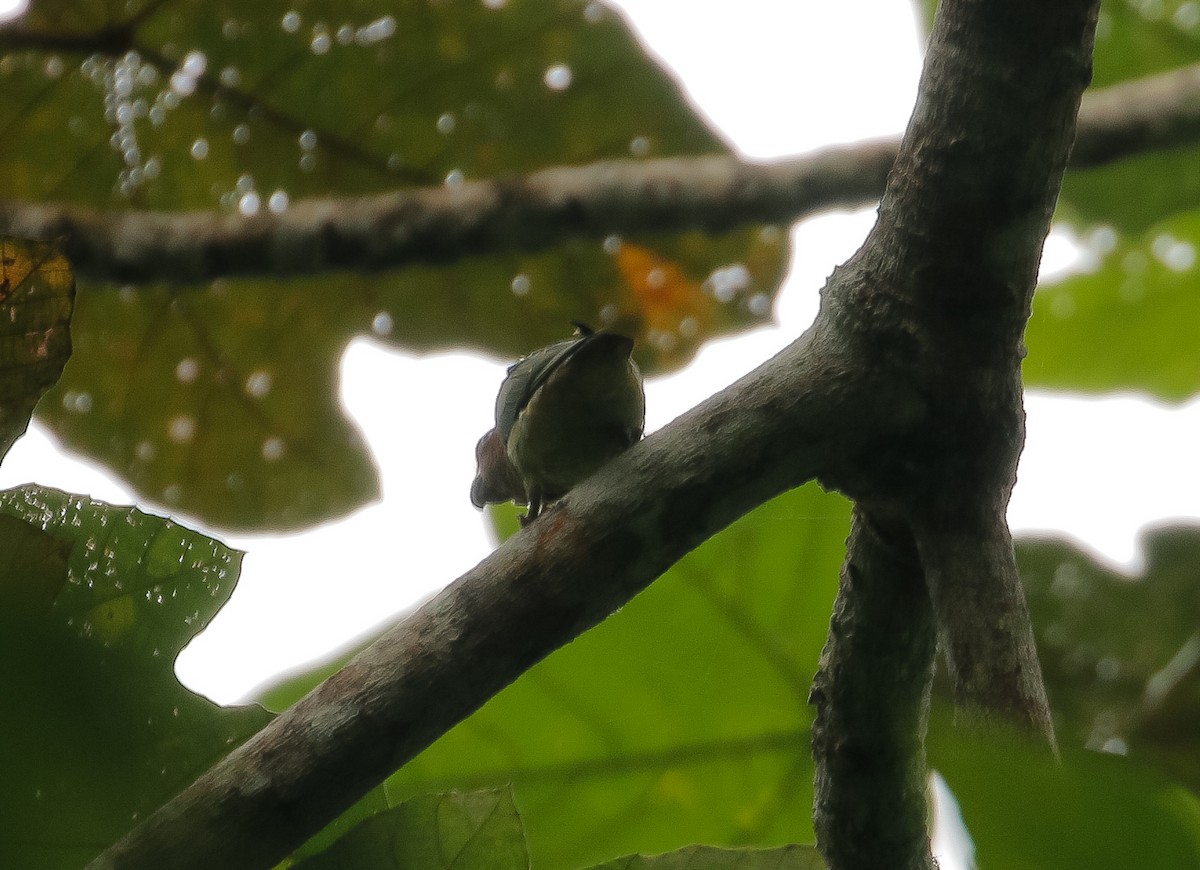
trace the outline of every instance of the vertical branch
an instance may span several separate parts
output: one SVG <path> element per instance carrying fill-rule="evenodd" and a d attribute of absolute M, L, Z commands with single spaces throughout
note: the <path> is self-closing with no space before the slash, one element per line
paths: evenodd
<path fill-rule="evenodd" d="M 927 827 L 926 768 L 924 744 L 936 641 L 932 612 L 916 550 L 905 524 L 858 506 L 855 510 L 829 634 L 810 699 L 818 708 L 813 730 L 813 750 L 816 766 L 814 821 L 819 846 L 832 870 L 874 870 L 885 867 L 901 870 L 933 870 Z"/>
<path fill-rule="evenodd" d="M 964 524 L 960 516 L 941 516 L 927 522 L 915 521 L 915 533 L 959 714 L 978 724 L 1009 723 L 1041 736 L 1054 750 L 1055 739 L 1026 601 L 1020 582 L 1010 533 L 1002 515 L 972 526 Z"/>

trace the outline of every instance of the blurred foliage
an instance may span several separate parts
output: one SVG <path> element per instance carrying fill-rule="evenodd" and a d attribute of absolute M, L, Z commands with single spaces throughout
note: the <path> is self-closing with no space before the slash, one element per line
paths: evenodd
<path fill-rule="evenodd" d="M 323 851 L 288 865 L 296 870 L 410 870 L 527 870 L 530 866 L 521 818 L 508 788 L 467 792 L 453 792 L 415 797 L 363 821 Z M 591 870 L 822 870 L 826 866 L 813 847 L 793 845 L 775 849 L 726 849 L 696 845 L 661 855 L 631 855 L 595 866 Z"/>
<path fill-rule="evenodd" d="M 1124 754 L 1155 763 L 1162 771 L 1200 795 L 1200 527 L 1169 527 L 1153 530 L 1143 539 L 1146 567 L 1141 575 L 1130 578 L 1104 567 L 1060 541 L 1029 541 L 1021 549 L 1022 576 L 1027 590 L 1052 707 L 1058 717 L 1063 743 Z"/>
<path fill-rule="evenodd" d="M 0 677 L 5 712 L 0 718 L 0 767 L 5 773 L 0 795 L 0 867 L 16 870 L 76 870 L 270 719 L 260 708 L 222 708 L 180 686 L 172 667 L 177 653 L 219 610 L 234 587 L 241 554 L 168 520 L 43 488 L 31 486 L 0 492 Z"/>
<path fill-rule="evenodd" d="M 986 740 L 951 725 L 948 707 L 936 705 L 928 739 L 930 764 L 940 771 L 957 799 L 974 845 L 978 866 L 990 870 L 1101 870 L 1152 867 L 1156 870 L 1195 870 L 1200 867 L 1200 799 L 1128 758 L 1085 751 L 1065 735 L 1061 762 L 1054 761 L 1043 749 L 1001 738 Z"/>
<path fill-rule="evenodd" d="M 813 846 L 791 845 L 775 849 L 725 849 L 700 846 L 688 847 L 675 852 L 652 856 L 640 855 L 627 856 L 596 866 L 591 870 L 824 870 L 826 864 Z"/>
<path fill-rule="evenodd" d="M 527 870 L 529 863 L 521 820 L 508 789 L 420 796 L 379 813 L 362 822 L 322 852 L 292 864 L 295 870 L 467 870 Z"/>
<path fill-rule="evenodd" d="M 534 868 L 575 868 L 623 854 L 666 851 L 699 842 L 720 845 L 779 845 L 811 841 L 812 762 L 810 755 L 808 690 L 824 640 L 849 521 L 848 503 L 811 485 L 774 499 L 698 548 L 620 612 L 532 669 L 389 780 L 386 789 L 392 801 L 431 791 L 502 786 L 511 783 L 526 826 Z M 263 696 L 265 706 L 280 710 L 329 672 L 323 668 L 307 678 L 295 677 Z"/>
<path fill-rule="evenodd" d="M 595 1 L 363 0 L 348 3 L 157 0 L 114 5 L 78 0 L 34 0 L 23 20 L 0 28 L 0 167 L 6 197 L 116 209 L 207 210 L 248 217 L 283 210 L 302 197 L 369 195 L 412 185 L 449 184 L 607 158 L 709 153 L 728 150 L 687 105 L 675 83 L 641 50 L 621 16 Z M 337 361 L 348 340 L 361 333 L 406 349 L 476 348 L 510 358 L 564 336 L 570 319 L 624 330 L 639 339 L 638 362 L 648 371 L 675 369 L 711 336 L 766 322 L 789 255 L 786 235 L 775 227 L 751 227 L 715 236 L 702 233 L 567 243 L 540 254 L 493 254 L 442 267 L 417 266 L 376 274 L 334 274 L 300 280 L 221 280 L 202 286 L 102 287 L 83 282 L 74 362 L 40 415 L 66 442 L 126 478 L 143 497 L 224 528 L 296 528 L 346 513 L 378 495 L 374 467 L 335 396 Z"/>
<path fill-rule="evenodd" d="M 695 841 L 730 846 L 810 842 L 811 765 L 807 691 L 825 636 L 848 524 L 845 502 L 810 486 L 777 498 L 707 542 L 611 619 L 538 665 L 389 780 L 368 802 L 396 801 L 422 792 L 512 785 L 525 823 L 535 869 L 572 868 L 625 852 L 667 850 Z M 1015 744 L 975 740 L 949 725 L 949 696 L 938 699 L 929 740 L 931 760 L 954 790 L 984 866 L 1003 868 L 1200 868 L 1200 714 L 1200 567 L 1200 529 L 1161 532 L 1149 538 L 1147 574 L 1132 581 L 1104 570 L 1073 548 L 1059 542 L 1021 541 L 1018 551 L 1064 753 L 1062 770 L 1041 753 Z M 262 700 L 279 710 L 340 666 L 340 660 L 280 684 Z M 501 513 L 506 534 L 515 525 Z"/>
<path fill-rule="evenodd" d="M 71 352 L 69 325 L 74 303 L 74 280 L 70 266 L 54 245 L 0 236 L 0 398 L 0 459 L 25 431 L 36 404 L 58 379 Z"/>
<path fill-rule="evenodd" d="M 1077 232 L 1086 250 L 1082 273 L 1038 289 L 1027 336 L 1030 353 L 1024 369 L 1028 385 L 1092 392 L 1134 389 L 1177 402 L 1200 391 L 1200 363 L 1193 347 L 1200 318 L 1200 269 L 1196 260 L 1200 243 L 1200 145 L 1156 152 L 1091 169 L 1067 172 L 1055 220 Z M 1103 87 L 1200 63 L 1200 7 L 1190 0 L 1107 0 L 1101 7 L 1097 30 L 1093 87 Z M 928 26 L 936 1 L 922 0 L 918 4 Z"/>
<path fill-rule="evenodd" d="M 164 0 L 127 4 L 36 1 L 20 25 L 0 26 L 0 166 L 6 196 L 124 208 L 272 211 L 300 197 L 365 194 L 413 184 L 449 183 L 607 157 L 697 153 L 722 149 L 610 9 L 583 0 L 245 5 Z M 390 867 L 399 859 L 434 868 L 452 852 L 461 866 L 520 866 L 526 849 L 537 870 L 610 862 L 602 868 L 810 866 L 812 830 L 809 684 L 823 644 L 848 522 L 846 502 L 810 486 L 778 497 L 700 547 L 614 617 L 538 665 L 359 803 L 294 856 L 298 866 Z M 699 234 L 567 244 L 539 256 L 491 255 L 452 265 L 294 281 L 222 281 L 191 287 L 84 287 L 73 329 L 76 354 L 40 412 L 62 437 L 126 476 L 147 496 L 224 526 L 296 527 L 349 510 L 376 494 L 374 468 L 335 400 L 336 358 L 353 334 L 411 348 L 471 346 L 510 356 L 565 335 L 569 318 L 636 332 L 646 368 L 681 364 L 704 338 L 765 319 L 788 252 L 781 230 L 765 226 L 714 238 Z M 158 517 L 29 486 L 0 497 L 0 682 L 6 714 L 0 718 L 0 867 L 77 868 L 270 718 L 260 708 L 221 709 L 179 686 L 170 664 L 231 593 L 240 554 Z M 1200 530 L 1176 528 L 1150 536 L 1144 576 L 1123 578 L 1060 542 L 1024 542 L 1017 547 L 1065 755 L 1063 768 L 1021 746 L 972 739 L 950 727 L 944 703 L 936 702 L 928 753 L 957 796 L 985 868 L 1200 867 Z M 1200 241 L 1198 156 L 1185 149 L 1070 176 L 1059 215 L 1084 233 L 1094 269 L 1038 292 L 1029 332 L 1028 382 L 1095 391 L 1135 388 L 1178 400 L 1197 392 L 1195 250 Z M 1195 3 L 1109 0 L 1102 11 L 1095 81 L 1102 86 L 1198 60 Z M 280 710 L 336 667 L 336 661 L 280 683 L 263 701 Z M 64 280 L 51 269 L 52 312 L 42 335 L 62 324 Z M 700 841 L 724 847 L 781 846 L 758 854 L 689 847 Z M 493 515 L 507 534 L 515 528 L 508 508 Z"/>
<path fill-rule="evenodd" d="M 1094 262 L 1094 268 L 1037 290 L 1026 335 L 1029 353 L 1023 367 L 1027 385 L 1087 391 L 1138 390 L 1169 400 L 1184 401 L 1200 390 L 1200 356 L 1196 351 L 1196 338 L 1200 331 L 1200 274 L 1196 267 L 1196 245 L 1200 245 L 1200 211 L 1183 212 L 1137 236 L 1119 236 L 1110 229 L 1096 231 L 1085 239 L 1085 257 Z"/>

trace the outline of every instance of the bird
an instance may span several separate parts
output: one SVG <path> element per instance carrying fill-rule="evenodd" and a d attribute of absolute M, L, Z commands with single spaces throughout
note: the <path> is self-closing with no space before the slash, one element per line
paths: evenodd
<path fill-rule="evenodd" d="M 482 436 L 476 447 L 477 472 L 469 493 L 474 506 L 511 501 L 529 506 L 521 521 L 522 527 L 536 519 L 547 505 L 563 497 L 569 490 L 640 439 L 644 430 L 645 402 L 641 372 L 631 356 L 635 340 L 619 333 L 594 330 L 582 322 L 572 321 L 576 334 L 520 358 L 508 368 L 495 402 L 495 426 Z"/>

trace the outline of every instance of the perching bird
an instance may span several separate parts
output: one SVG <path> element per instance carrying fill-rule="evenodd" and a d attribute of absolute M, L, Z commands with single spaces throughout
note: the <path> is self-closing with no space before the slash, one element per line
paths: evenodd
<path fill-rule="evenodd" d="M 476 445 L 477 473 L 471 487 L 471 502 L 477 507 L 509 500 L 530 506 L 522 525 L 536 519 L 544 505 L 564 496 L 568 490 L 641 438 L 644 426 L 645 402 L 640 371 L 631 358 L 634 340 L 619 334 L 593 330 L 578 322 L 575 336 L 533 352 L 510 366 L 497 396 L 494 429 L 488 431 Z"/>

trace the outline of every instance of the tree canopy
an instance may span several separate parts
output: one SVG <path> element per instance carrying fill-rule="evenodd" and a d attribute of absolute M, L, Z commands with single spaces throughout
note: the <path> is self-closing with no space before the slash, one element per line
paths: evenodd
<path fill-rule="evenodd" d="M 634 335 L 639 363 L 651 374 L 683 366 L 704 342 L 766 321 L 788 262 L 787 223 L 826 209 L 882 199 L 880 222 L 861 252 L 829 280 L 818 325 L 784 354 L 637 447 L 520 535 L 506 512 L 493 515 L 504 546 L 361 654 L 283 680 L 249 707 L 223 708 L 185 689 L 173 676 L 174 657 L 234 593 L 241 554 L 163 517 L 33 485 L 0 494 L 0 699 L 0 866 L 22 868 L 125 867 L 167 852 L 179 868 L 217 860 L 229 806 L 263 809 L 252 848 L 228 828 L 238 866 L 357 867 L 849 868 L 846 801 L 870 792 L 863 840 L 924 836 L 925 756 L 957 794 L 982 867 L 1200 867 L 1200 536 L 1188 526 L 1154 531 L 1142 577 L 1121 578 L 1063 541 L 1018 541 L 1013 566 L 1002 511 L 1020 443 L 1020 384 L 1098 393 L 1132 390 L 1177 403 L 1198 392 L 1196 246 L 1200 241 L 1200 13 L 1193 2 L 1062 4 L 945 0 L 911 129 L 903 142 L 850 143 L 764 166 L 740 160 L 694 111 L 616 11 L 585 0 L 363 0 L 351 4 L 34 0 L 24 16 L 0 25 L 0 342 L 4 355 L 4 450 L 36 414 L 67 446 L 124 478 L 153 508 L 198 517 L 216 529 L 293 530 L 346 514 L 379 494 L 373 460 L 336 400 L 337 359 L 355 335 L 403 349 L 476 348 L 506 359 L 558 338 L 573 318 Z M 1094 258 L 1092 269 L 1031 293 L 1041 243 L 1052 207 Z M 982 716 L 1042 734 L 1042 747 L 969 725 Z M 1023 637 L 1023 586 L 1041 663 Z M 908 843 L 904 866 L 926 866 L 928 848 Z M 931 684 L 935 638 L 948 665 Z"/>

